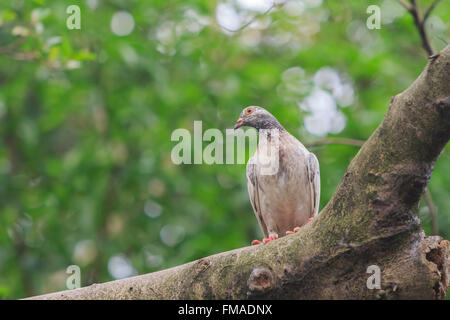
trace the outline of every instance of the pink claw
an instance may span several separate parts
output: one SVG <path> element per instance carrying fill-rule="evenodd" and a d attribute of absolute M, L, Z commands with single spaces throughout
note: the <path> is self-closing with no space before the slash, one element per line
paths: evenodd
<path fill-rule="evenodd" d="M 263 239 L 263 243 L 267 243 L 273 240 L 270 236 L 269 238 L 265 238 Z"/>
<path fill-rule="evenodd" d="M 298 232 L 300 230 L 300 226 L 299 228 L 298 226 L 294 228 L 293 231 L 286 231 L 286 235 L 292 234 Z"/>
<path fill-rule="evenodd" d="M 264 238 L 262 242 L 258 240 L 253 240 L 251 243 L 251 245 L 254 245 L 264 243 L 264 244 L 274 240 L 278 239 L 278 234 L 276 234 L 267 238 Z"/>
<path fill-rule="evenodd" d="M 251 243 L 251 245 L 255 245 L 263 243 L 262 242 L 258 240 L 253 240 Z"/>
<path fill-rule="evenodd" d="M 263 241 L 265 243 L 267 243 L 274 240 L 278 239 L 278 234 L 276 234 L 272 236 L 269 236 L 269 238 L 264 238 Z"/>

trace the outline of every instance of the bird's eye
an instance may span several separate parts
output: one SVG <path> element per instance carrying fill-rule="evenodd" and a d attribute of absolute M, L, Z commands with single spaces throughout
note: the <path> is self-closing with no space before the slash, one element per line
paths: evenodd
<path fill-rule="evenodd" d="M 248 115 L 252 113 L 253 113 L 254 109 L 252 108 L 247 108 L 246 110 L 246 114 L 248 114 Z"/>

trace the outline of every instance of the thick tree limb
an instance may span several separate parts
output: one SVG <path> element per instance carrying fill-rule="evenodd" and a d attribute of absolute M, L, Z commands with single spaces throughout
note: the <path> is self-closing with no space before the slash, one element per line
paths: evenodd
<path fill-rule="evenodd" d="M 450 137 L 450 46 L 446 47 L 436 59 L 432 60 L 414 83 L 402 93 L 393 97 L 384 120 L 359 151 L 349 166 L 333 197 L 315 220 L 302 228 L 300 232 L 263 245 L 243 248 L 219 254 L 163 271 L 68 291 L 39 296 L 34 299 L 250 299 L 254 298 L 301 299 L 430 299 L 443 298 L 448 285 L 448 258 L 449 242 L 437 236 L 426 237 L 421 229 L 419 220 L 413 212 L 430 179 L 434 164 Z M 366 284 L 369 276 L 366 272 L 369 265 L 377 265 L 381 270 L 381 289 L 368 289 Z"/>
<path fill-rule="evenodd" d="M 336 138 L 326 138 L 303 144 L 307 147 L 314 147 L 333 144 L 337 144 L 360 147 L 366 142 L 364 140 L 360 140 L 348 138 L 343 138 L 340 137 Z M 431 194 L 428 187 L 423 197 L 428 209 L 431 223 L 432 235 L 439 235 L 437 211 L 432 199 Z"/>

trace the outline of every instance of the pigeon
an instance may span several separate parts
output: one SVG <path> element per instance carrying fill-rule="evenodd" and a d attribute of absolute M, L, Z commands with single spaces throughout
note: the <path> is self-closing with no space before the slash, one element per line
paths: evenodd
<path fill-rule="evenodd" d="M 251 245 L 265 243 L 296 232 L 304 225 L 318 215 L 320 192 L 320 178 L 319 163 L 317 157 L 306 149 L 304 145 L 293 136 L 287 132 L 275 117 L 262 107 L 250 106 L 244 109 L 236 123 L 234 130 L 244 126 L 252 127 L 258 129 L 259 141 L 255 154 L 248 161 L 246 168 L 247 186 L 250 199 L 254 212 L 264 236 L 263 241 L 253 240 Z"/>

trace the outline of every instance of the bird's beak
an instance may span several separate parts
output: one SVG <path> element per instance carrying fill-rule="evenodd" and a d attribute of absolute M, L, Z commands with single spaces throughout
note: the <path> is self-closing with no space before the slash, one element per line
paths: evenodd
<path fill-rule="evenodd" d="M 237 129 L 241 127 L 243 123 L 243 118 L 239 118 L 236 123 L 234 127 L 234 129 Z"/>

